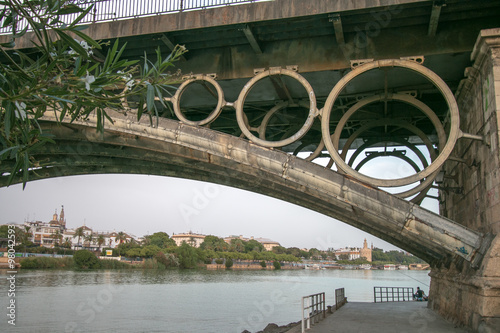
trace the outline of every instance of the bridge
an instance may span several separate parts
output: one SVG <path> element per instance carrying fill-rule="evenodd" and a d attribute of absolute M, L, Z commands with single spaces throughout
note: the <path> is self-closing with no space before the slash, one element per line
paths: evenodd
<path fill-rule="evenodd" d="M 39 169 L 33 170 L 31 179 L 95 173 L 143 173 L 196 179 L 242 188 L 278 198 L 315 210 L 364 230 L 420 257 L 432 264 L 431 307 L 442 315 L 477 331 L 492 332 L 500 325 L 500 242 L 496 236 L 499 232 L 500 176 L 498 115 L 500 104 L 500 3 L 496 1 L 425 1 L 421 0 L 353 1 L 191 1 L 163 2 L 165 7 L 147 8 L 142 1 L 134 1 L 133 11 L 124 10 L 118 1 L 98 1 L 86 32 L 95 39 L 128 42 L 126 58 L 135 59 L 160 47 L 165 54 L 181 43 L 189 50 L 178 64 L 184 76 L 183 81 L 164 101 L 156 104 L 161 118 L 153 122 L 145 117 L 138 121 L 134 113 L 135 100 L 126 101 L 131 108 L 125 113 L 109 111 L 114 121 L 102 134 L 94 131 L 98 120 L 95 116 L 75 121 L 65 120 L 59 125 L 55 115 L 47 114 L 41 125 L 55 135 L 57 145 L 46 145 L 34 154 L 41 163 Z M 399 159 L 411 172 L 398 172 L 397 177 L 362 173 L 371 160 Z M 419 206 L 433 188 L 439 189 L 440 216 Z M 0 183 L 5 186 L 11 165 L 2 163 Z M 18 42 L 18 48 L 31 48 L 29 37 Z"/>

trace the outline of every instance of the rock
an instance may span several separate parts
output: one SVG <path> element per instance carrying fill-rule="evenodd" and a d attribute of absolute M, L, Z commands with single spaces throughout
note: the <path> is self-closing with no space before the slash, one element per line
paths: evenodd
<path fill-rule="evenodd" d="M 299 322 L 295 322 L 282 326 L 278 326 L 277 324 L 271 323 L 267 325 L 263 330 L 256 333 L 282 333 L 286 332 L 292 328 L 293 327 L 299 324 Z"/>

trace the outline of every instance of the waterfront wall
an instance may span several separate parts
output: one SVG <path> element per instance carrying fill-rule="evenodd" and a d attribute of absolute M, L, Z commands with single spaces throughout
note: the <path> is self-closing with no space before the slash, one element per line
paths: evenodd
<path fill-rule="evenodd" d="M 481 31 L 471 56 L 473 66 L 468 68 L 465 73 L 466 79 L 462 81 L 456 94 L 461 116 L 461 128 L 463 132 L 483 136 L 484 140 L 459 139 L 453 155 L 462 161 L 448 161 L 444 167 L 446 178 L 442 185 L 444 189 L 440 190 L 441 206 L 441 214 L 468 227 L 492 238 L 492 243 L 479 267 L 471 267 L 470 263 L 457 259 L 452 262 L 442 263 L 431 270 L 431 282 L 429 306 L 445 317 L 459 324 L 469 327 L 478 332 L 497 332 L 500 325 L 500 235 L 500 159 L 499 134 L 500 130 L 500 28 Z"/>

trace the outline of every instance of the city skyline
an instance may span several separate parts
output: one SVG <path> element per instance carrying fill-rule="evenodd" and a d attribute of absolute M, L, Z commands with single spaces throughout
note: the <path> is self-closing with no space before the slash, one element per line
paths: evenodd
<path fill-rule="evenodd" d="M 68 228 L 76 228 L 85 225 L 97 231 L 123 231 L 139 237 L 156 232 L 163 231 L 170 235 L 191 231 L 197 233 L 222 237 L 238 235 L 268 238 L 278 242 L 285 247 L 314 248 L 321 250 L 351 246 L 360 246 L 365 238 L 376 247 L 386 250 L 399 249 L 395 246 L 337 220 L 307 209 L 273 198 L 230 187 L 190 180 L 166 177 L 134 175 L 87 175 L 41 180 L 28 183 L 24 192 L 21 184 L 0 189 L 1 224 L 14 223 L 20 224 L 29 220 L 49 221 L 56 210 L 58 215 L 63 204 Z"/>

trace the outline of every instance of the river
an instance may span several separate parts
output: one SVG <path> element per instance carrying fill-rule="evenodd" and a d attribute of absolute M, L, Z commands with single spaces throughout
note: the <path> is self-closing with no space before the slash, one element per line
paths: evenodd
<path fill-rule="evenodd" d="M 194 270 L 181 271 L 141 270 L 110 270 L 88 271 L 54 270 L 24 270 L 15 274 L 15 297 L 6 298 L 9 287 L 6 270 L 0 270 L 0 306 L 6 314 L 10 299 L 15 299 L 16 326 L 8 325 L 8 317 L 3 314 L 0 324 L 0 331 L 5 332 L 190 332 L 241 332 L 246 329 L 252 332 L 260 331 L 270 322 L 282 325 L 301 319 L 300 297 L 325 291 L 327 304 L 334 304 L 334 289 L 344 287 L 348 301 L 373 302 L 373 286 L 384 286 L 421 287 L 428 293 L 430 282 L 428 271 L 335 270 L 255 271 L 216 271 Z"/>

